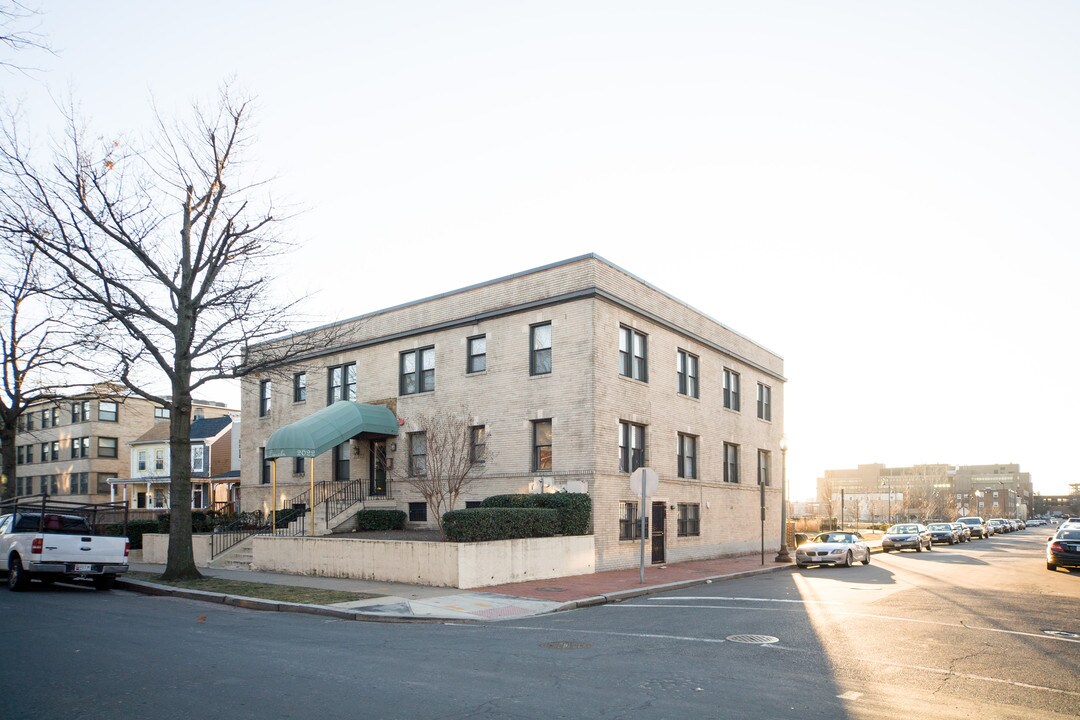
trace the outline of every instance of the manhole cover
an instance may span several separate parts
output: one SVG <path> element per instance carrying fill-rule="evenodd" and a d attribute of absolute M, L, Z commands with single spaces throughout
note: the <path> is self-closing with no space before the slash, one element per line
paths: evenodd
<path fill-rule="evenodd" d="M 727 641 L 750 644 L 760 644 L 758 645 L 770 644 L 779 642 L 779 638 L 767 635 L 747 634 L 741 634 L 726 637 Z"/>
<path fill-rule="evenodd" d="M 554 586 L 544 586 L 535 588 L 537 591 L 550 592 L 565 592 L 566 588 Z"/>
<path fill-rule="evenodd" d="M 585 649 L 593 647 L 591 643 L 568 641 L 557 641 L 555 642 L 544 643 L 540 646 L 547 649 Z"/>
<path fill-rule="evenodd" d="M 1049 635 L 1058 637 L 1073 638 L 1080 638 L 1080 634 L 1072 632 L 1066 631 L 1044 629 L 1042 632 Z"/>

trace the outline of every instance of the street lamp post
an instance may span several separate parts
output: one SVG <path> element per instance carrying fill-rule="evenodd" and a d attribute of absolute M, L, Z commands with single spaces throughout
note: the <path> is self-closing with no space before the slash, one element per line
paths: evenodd
<path fill-rule="evenodd" d="M 780 547 L 777 555 L 774 559 L 774 562 L 791 562 L 791 558 L 787 545 L 787 497 L 786 474 L 786 461 L 787 443 L 786 438 L 781 438 L 780 444 L 780 448 L 782 460 L 782 487 L 781 510 L 781 534 Z"/>

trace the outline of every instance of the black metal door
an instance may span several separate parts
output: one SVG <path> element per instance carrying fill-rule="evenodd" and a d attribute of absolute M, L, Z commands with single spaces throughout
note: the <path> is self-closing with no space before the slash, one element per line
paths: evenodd
<path fill-rule="evenodd" d="M 665 528 L 666 504 L 662 502 L 654 502 L 652 505 L 652 525 L 651 532 L 652 554 L 652 564 L 665 563 Z"/>

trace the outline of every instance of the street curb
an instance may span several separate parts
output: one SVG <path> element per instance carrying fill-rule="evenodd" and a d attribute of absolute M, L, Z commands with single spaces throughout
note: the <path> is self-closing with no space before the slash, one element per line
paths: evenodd
<path fill-rule="evenodd" d="M 222 604 L 249 610 L 308 614 L 344 620 L 367 622 L 444 624 L 450 622 L 457 624 L 483 622 L 478 620 L 412 616 L 400 616 L 382 615 L 319 605 L 286 602 L 173 587 L 131 578 L 118 578 L 114 587 L 153 596 L 173 597 L 217 604 Z"/>

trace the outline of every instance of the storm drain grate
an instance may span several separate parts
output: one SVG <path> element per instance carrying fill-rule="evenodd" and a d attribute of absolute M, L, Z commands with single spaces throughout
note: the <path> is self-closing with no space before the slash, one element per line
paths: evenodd
<path fill-rule="evenodd" d="M 591 643 L 568 641 L 555 641 L 541 644 L 541 647 L 548 649 L 585 649 L 593 647 Z"/>
<path fill-rule="evenodd" d="M 753 634 L 740 634 L 726 637 L 727 641 L 750 644 L 757 644 L 762 645 L 767 644 L 771 644 L 779 642 L 779 638 L 773 636 Z"/>

